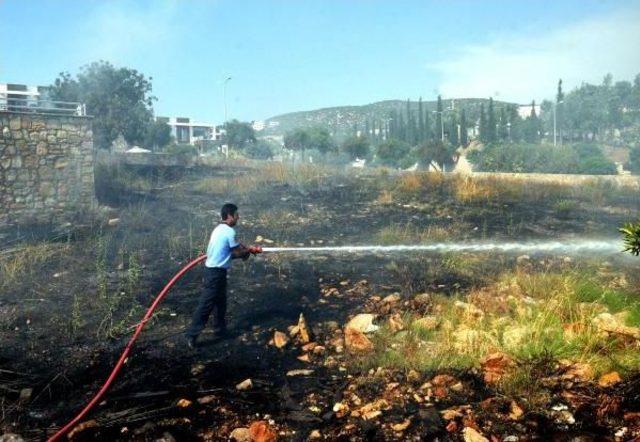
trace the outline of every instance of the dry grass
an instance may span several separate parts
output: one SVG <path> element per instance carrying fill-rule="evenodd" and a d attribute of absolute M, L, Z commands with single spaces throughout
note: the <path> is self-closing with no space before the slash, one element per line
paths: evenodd
<path fill-rule="evenodd" d="M 377 244 L 387 245 L 404 244 L 417 244 L 453 240 L 462 236 L 470 229 L 469 224 L 462 222 L 453 222 L 446 225 L 433 225 L 423 228 L 415 226 L 410 223 L 399 225 L 392 225 L 385 227 L 376 233 L 375 238 Z"/>
<path fill-rule="evenodd" d="M 291 185 L 307 187 L 319 185 L 329 179 L 330 175 L 336 175 L 336 171 L 331 171 L 324 166 L 306 164 L 294 166 L 286 164 L 273 162 L 264 164 L 254 170 L 231 177 L 211 177 L 202 179 L 194 185 L 196 191 L 218 194 L 227 194 L 232 193 L 238 195 L 248 194 L 261 190 L 270 185 Z"/>
<path fill-rule="evenodd" d="M 447 297 L 434 295 L 434 307 L 432 313 L 439 321 L 438 327 L 431 330 L 422 329 L 414 316 L 405 317 L 408 330 L 393 334 L 386 326 L 375 338 L 376 352 L 364 361 L 365 367 L 390 366 L 423 370 L 466 369 L 479 366 L 483 357 L 494 352 L 503 352 L 521 365 L 506 379 L 503 388 L 515 388 L 527 377 L 527 371 L 541 362 L 566 360 L 589 365 L 596 376 L 614 369 L 624 373 L 636 370 L 640 361 L 640 349 L 635 340 L 603 332 L 594 324 L 594 316 L 608 311 L 629 326 L 640 326 L 640 302 L 631 295 L 608 287 L 607 281 L 596 281 L 587 275 L 570 271 L 555 273 L 529 273 L 518 271 L 506 274 L 496 283 L 484 288 L 475 290 L 463 297 Z"/>
<path fill-rule="evenodd" d="M 69 249 L 68 244 L 41 242 L 40 243 L 24 245 L 18 248 L 0 252 L 0 288 L 4 290 L 16 285 L 21 281 L 29 280 L 35 273 L 40 271 L 40 267 L 46 263 L 52 261 L 56 256 L 60 256 L 66 253 Z"/>

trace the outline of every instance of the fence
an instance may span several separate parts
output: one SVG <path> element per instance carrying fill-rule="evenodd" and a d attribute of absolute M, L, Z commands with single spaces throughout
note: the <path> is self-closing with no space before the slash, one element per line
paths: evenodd
<path fill-rule="evenodd" d="M 35 98 L 8 98 L 0 96 L 0 111 L 54 115 L 81 116 L 86 116 L 86 109 L 85 104 L 77 102 L 58 101 Z"/>

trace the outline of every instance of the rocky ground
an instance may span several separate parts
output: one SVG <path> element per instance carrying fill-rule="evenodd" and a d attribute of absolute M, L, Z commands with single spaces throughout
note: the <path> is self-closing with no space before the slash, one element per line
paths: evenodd
<path fill-rule="evenodd" d="M 230 276 L 230 336 L 220 339 L 206 331 L 196 352 L 186 349 L 180 336 L 198 299 L 199 274 L 188 275 L 168 297 L 156 319 L 150 323 L 108 396 L 70 436 L 75 440 L 219 440 L 256 441 L 287 440 L 502 440 L 632 440 L 640 436 L 640 377 L 632 372 L 612 370 L 601 374 L 573 361 L 539 360 L 528 371 L 542 395 L 506 393 L 500 381 L 522 362 L 498 351 L 488 352 L 478 364 L 466 369 L 419 370 L 395 362 L 383 366 L 370 357 L 384 344 L 383 336 L 443 327 L 438 308 L 439 297 L 465 293 L 492 280 L 495 273 L 508 268 L 534 272 L 575 264 L 581 257 L 481 257 L 483 263 L 474 274 L 442 266 L 449 256 L 381 255 L 305 255 L 290 253 L 260 255 L 250 262 L 237 264 Z M 45 263 L 24 282 L 6 290 L 0 304 L 3 314 L 0 359 L 0 433 L 15 433 L 27 440 L 42 440 L 75 414 L 99 387 L 121 351 L 129 333 L 124 332 L 108 338 L 99 334 L 103 323 L 97 315 L 78 322 L 78 330 L 71 340 L 53 327 L 50 318 L 72 317 L 74 298 L 69 293 L 87 292 L 87 304 L 101 287 L 95 256 L 87 246 L 91 234 L 76 234 L 65 247 L 81 256 L 76 277 L 62 276 L 70 262 Z M 438 195 L 422 195 L 419 201 L 380 201 L 379 189 L 368 176 L 356 179 L 340 177 L 309 187 L 276 184 L 260 193 L 231 195 L 241 208 L 240 234 L 249 242 L 276 245 L 366 244 L 375 241 L 381 228 L 408 222 L 424 228 L 456 224 L 467 228 L 453 234 L 466 239 L 544 234 L 562 229 L 570 232 L 603 231 L 626 216 L 610 210 L 605 218 L 585 210 L 577 216 L 556 216 L 549 207 L 486 205 L 471 208 Z M 134 302 L 144 307 L 174 272 L 195 253 L 178 245 L 154 248 L 152 239 L 159 235 L 180 235 L 180 245 L 189 239 L 200 248 L 218 204 L 212 204 L 210 193 L 169 188 L 144 195 L 144 207 L 131 200 L 112 210 L 108 218 L 121 220 L 102 227 L 116 244 L 141 244 L 136 267 L 140 273 Z M 105 262 L 109 291 L 120 290 L 133 265 L 115 253 Z M 460 315 L 476 315 L 491 310 L 476 299 L 459 300 Z M 414 347 L 403 347 L 407 360 L 430 345 L 428 339 L 417 340 Z M 27 297 L 46 300 L 27 311 L 19 301 Z M 626 345 L 638 345 L 637 329 L 627 328 Z M 142 314 L 138 310 L 125 323 L 130 328 Z M 227 195 L 213 193 L 217 203 Z M 619 330 L 602 330 L 615 335 Z"/>

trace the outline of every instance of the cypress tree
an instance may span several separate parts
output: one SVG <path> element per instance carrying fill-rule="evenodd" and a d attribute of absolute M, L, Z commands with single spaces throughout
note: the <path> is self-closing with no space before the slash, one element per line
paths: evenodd
<path fill-rule="evenodd" d="M 369 138 L 370 134 L 370 125 L 369 120 L 370 119 L 366 118 L 365 123 L 364 136 L 365 138 Z"/>
<path fill-rule="evenodd" d="M 425 124 L 423 112 L 423 108 L 422 97 L 419 97 L 418 108 L 418 133 L 417 140 L 420 144 L 421 143 L 425 141 Z"/>
<path fill-rule="evenodd" d="M 479 132 L 479 138 L 481 142 L 486 143 L 487 141 L 487 124 L 484 106 L 484 103 L 481 103 L 480 111 Z"/>
<path fill-rule="evenodd" d="M 456 147 L 459 145 L 458 128 L 457 122 L 456 119 L 455 114 L 453 114 L 450 121 L 449 138 L 449 142 L 450 142 L 452 146 Z"/>
<path fill-rule="evenodd" d="M 442 121 L 443 113 L 443 109 L 441 97 L 442 96 L 438 95 L 437 104 L 436 122 L 434 130 L 436 134 L 435 139 L 442 141 L 444 136 L 442 135 L 443 129 L 443 119 Z"/>
<path fill-rule="evenodd" d="M 406 120 L 405 137 L 405 141 L 411 143 L 413 138 L 413 129 L 412 131 L 413 125 L 413 118 L 412 113 L 410 107 L 410 101 L 411 100 L 407 99 L 406 106 Z"/>
<path fill-rule="evenodd" d="M 507 141 L 508 139 L 508 124 L 506 111 L 504 107 L 501 107 L 500 110 L 499 128 L 498 135 L 498 139 L 501 141 Z"/>
<path fill-rule="evenodd" d="M 433 133 L 431 127 L 430 113 L 428 109 L 427 109 L 425 113 L 424 130 L 425 131 L 424 136 L 424 141 L 432 140 L 433 138 Z"/>
<path fill-rule="evenodd" d="M 464 109 L 461 110 L 460 123 L 460 144 L 464 147 L 466 147 L 468 143 L 467 124 L 466 118 L 466 114 Z"/>
<path fill-rule="evenodd" d="M 488 115 L 486 131 L 487 132 L 486 137 L 488 143 L 496 143 L 496 121 L 495 114 L 494 105 L 492 97 L 490 97 L 489 102 L 488 111 Z"/>

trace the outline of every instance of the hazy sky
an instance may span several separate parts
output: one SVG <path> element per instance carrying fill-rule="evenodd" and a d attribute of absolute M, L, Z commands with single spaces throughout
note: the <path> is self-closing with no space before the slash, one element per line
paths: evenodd
<path fill-rule="evenodd" d="M 599 82 L 608 71 L 617 79 L 632 80 L 640 69 L 640 0 L 600 1 L 587 0 L 525 1 L 481 1 L 269 0 L 257 1 L 145 0 L 117 1 L 97 0 L 0 0 L 0 82 L 50 85 L 60 71 L 76 73 L 81 65 L 101 59 L 136 69 L 153 78 L 157 115 L 184 116 L 220 123 L 224 116 L 223 79 L 231 75 L 227 90 L 229 117 L 250 120 L 261 119 L 287 112 L 350 104 L 358 105 L 388 99 L 433 99 L 439 92 L 445 97 L 493 97 L 503 100 L 522 102 L 552 97 L 559 77 L 569 89 L 583 81 Z"/>

